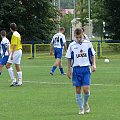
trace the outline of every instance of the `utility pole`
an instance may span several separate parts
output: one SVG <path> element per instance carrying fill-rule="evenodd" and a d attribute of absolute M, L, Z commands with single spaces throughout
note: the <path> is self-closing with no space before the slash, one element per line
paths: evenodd
<path fill-rule="evenodd" d="M 61 8 L 61 4 L 60 0 L 58 0 L 58 7 L 60 13 Z M 60 19 L 61 19 L 59 14 L 58 18 L 59 24 L 58 23 L 58 28 L 60 28 Z"/>
<path fill-rule="evenodd" d="M 74 0 L 74 18 L 76 18 L 76 0 Z"/>
<path fill-rule="evenodd" d="M 91 30 L 91 22 L 90 13 L 91 15 L 90 10 L 90 0 L 88 0 L 88 13 L 89 19 L 88 17 L 89 23 L 89 38 L 91 38 L 91 34 L 90 36 Z"/>
<path fill-rule="evenodd" d="M 60 0 L 53 0 L 53 4 L 60 13 L 61 8 L 61 4 L 60 6 L 61 2 Z M 56 19 L 58 20 L 57 31 L 60 27 L 60 18 L 61 20 L 60 15 L 59 16 L 58 14 Z"/>
<path fill-rule="evenodd" d="M 56 4 L 55 0 L 53 0 L 53 5 L 56 6 Z"/>

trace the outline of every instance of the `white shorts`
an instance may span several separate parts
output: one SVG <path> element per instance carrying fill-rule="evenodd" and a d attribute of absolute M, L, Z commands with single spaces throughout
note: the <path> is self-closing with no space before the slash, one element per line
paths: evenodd
<path fill-rule="evenodd" d="M 16 51 L 15 51 L 13 55 L 13 60 L 11 60 L 11 52 L 10 55 L 7 62 L 9 63 L 20 64 L 22 55 L 22 50 L 21 49 Z"/>

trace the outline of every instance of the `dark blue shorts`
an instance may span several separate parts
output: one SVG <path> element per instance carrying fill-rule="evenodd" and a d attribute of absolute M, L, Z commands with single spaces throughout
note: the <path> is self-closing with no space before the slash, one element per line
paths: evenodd
<path fill-rule="evenodd" d="M 91 74 L 89 66 L 82 67 L 78 66 L 77 67 L 73 67 L 72 79 L 73 85 L 74 86 L 89 86 L 90 84 L 90 76 Z"/>
<path fill-rule="evenodd" d="M 54 55 L 57 60 L 57 58 L 61 59 L 62 57 L 62 53 L 63 49 L 61 48 L 54 48 Z"/>
<path fill-rule="evenodd" d="M 1 58 L 0 63 L 2 65 L 6 65 L 6 64 L 8 60 L 9 56 L 3 56 L 5 57 Z"/>

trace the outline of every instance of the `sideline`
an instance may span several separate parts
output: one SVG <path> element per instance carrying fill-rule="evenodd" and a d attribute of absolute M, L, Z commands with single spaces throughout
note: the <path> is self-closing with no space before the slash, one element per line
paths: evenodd
<path fill-rule="evenodd" d="M 68 83 L 56 82 L 52 83 L 54 82 L 46 82 L 32 81 L 24 81 L 22 82 L 29 83 L 35 83 L 39 84 L 37 83 L 41 84 L 45 84 L 58 85 L 69 85 L 73 83 Z M 120 85 L 108 84 L 91 84 L 91 86 L 115 86 L 113 87 L 117 86 L 115 87 L 120 87 Z"/>

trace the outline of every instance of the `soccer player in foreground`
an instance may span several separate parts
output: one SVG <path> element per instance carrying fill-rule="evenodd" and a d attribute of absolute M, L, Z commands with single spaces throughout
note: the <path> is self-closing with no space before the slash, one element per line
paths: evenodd
<path fill-rule="evenodd" d="M 66 56 L 66 57 L 68 60 L 68 66 L 67 75 L 70 80 L 71 78 L 71 73 L 72 75 L 72 78 L 73 86 L 75 86 L 76 90 L 76 100 L 79 107 L 79 114 L 89 113 L 90 112 L 90 108 L 88 104 L 88 100 L 90 95 L 90 76 L 91 74 L 90 65 L 93 73 L 94 71 L 95 73 L 96 69 L 95 52 L 93 48 L 92 43 L 89 41 L 84 39 L 83 37 L 83 33 L 82 29 L 78 28 L 74 31 L 74 35 L 76 39 L 76 40 L 71 43 L 70 44 L 67 51 Z M 84 94 L 84 97 L 82 97 L 82 90 Z M 71 72 L 71 64 L 72 66 L 72 73 Z"/>
<path fill-rule="evenodd" d="M 0 61 L 0 76 L 2 73 L 2 69 L 5 64 L 6 66 L 6 62 L 7 63 L 10 51 L 10 43 L 8 39 L 6 37 L 6 32 L 7 31 L 3 30 L 1 32 L 1 39 L 2 37 L 1 45 L 1 49 L 0 54 L 1 52 L 1 57 L 2 57 Z"/>
<path fill-rule="evenodd" d="M 51 40 L 50 51 L 50 55 L 52 55 L 52 45 L 54 48 L 54 55 L 56 60 L 50 72 L 51 75 L 54 75 L 54 72 L 56 69 L 58 65 L 61 73 L 61 75 L 65 75 L 62 65 L 62 59 L 63 49 L 64 47 L 66 52 L 67 47 L 66 49 L 66 44 L 65 35 L 63 34 L 65 30 L 64 27 L 61 27 L 58 33 L 56 33 L 53 37 L 52 42 Z"/>
<path fill-rule="evenodd" d="M 22 84 L 22 73 L 20 65 L 22 54 L 22 50 L 21 37 L 19 33 L 17 31 L 17 27 L 15 23 L 11 23 L 10 25 L 10 29 L 13 34 L 11 39 L 10 50 L 10 55 L 6 65 L 6 67 L 8 70 L 10 77 L 12 81 L 12 84 L 9 86 L 21 86 Z M 12 66 L 13 62 L 15 65 L 15 66 L 17 73 L 17 79 L 18 77 L 17 81 L 16 78 L 15 78 Z"/>

